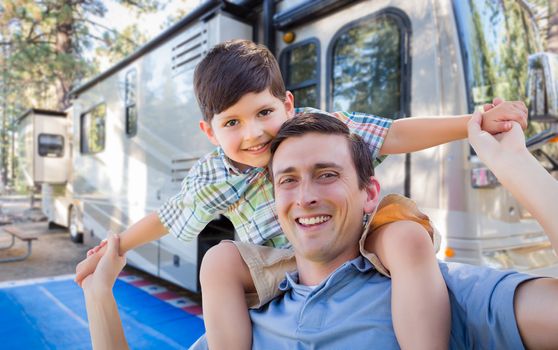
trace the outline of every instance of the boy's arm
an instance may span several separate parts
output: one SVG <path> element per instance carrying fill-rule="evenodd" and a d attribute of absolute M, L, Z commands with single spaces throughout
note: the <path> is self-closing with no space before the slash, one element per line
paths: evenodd
<path fill-rule="evenodd" d="M 453 141 L 466 138 L 467 136 L 467 124 L 472 115 L 461 115 L 459 116 L 429 117 L 416 117 L 400 119 L 393 122 L 382 146 L 380 150 L 380 155 L 391 154 L 407 153 L 421 150 Z M 511 129 L 511 121 L 517 121 L 524 129 L 527 125 L 527 109 L 524 103 L 520 101 L 508 101 L 502 102 L 498 101 L 497 106 L 483 113 L 482 129 L 492 134 L 495 134 L 507 131 Z"/>
<path fill-rule="evenodd" d="M 504 134 L 493 136 L 481 130 L 480 125 L 480 115 L 475 114 L 469 124 L 469 141 L 482 161 L 492 170 L 504 187 L 510 191 L 513 195 L 539 222 L 549 237 L 553 247 L 558 253 L 558 221 L 555 216 L 558 211 L 558 181 L 551 176 L 527 150 L 523 133 L 515 123 L 510 131 Z M 523 342 L 526 348 L 539 349 L 558 349 L 558 301 L 558 278 L 544 278 L 526 281 L 517 288 L 514 298 L 514 311 L 519 331 Z"/>
<path fill-rule="evenodd" d="M 120 234 L 120 254 L 123 254 L 130 250 L 149 242 L 156 240 L 167 234 L 168 231 L 161 221 L 157 212 L 154 212 L 147 215 L 136 223 L 131 226 Z"/>

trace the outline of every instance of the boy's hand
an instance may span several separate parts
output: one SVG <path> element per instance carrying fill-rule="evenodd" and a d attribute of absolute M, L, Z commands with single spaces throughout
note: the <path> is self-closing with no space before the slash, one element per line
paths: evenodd
<path fill-rule="evenodd" d="M 122 270 L 126 263 L 126 259 L 124 255 L 122 257 L 119 253 L 119 244 L 120 242 L 118 234 L 110 234 L 107 239 L 106 248 L 104 253 L 98 262 L 98 266 L 94 272 L 83 279 L 82 284 L 83 288 L 89 290 L 93 289 L 97 291 L 104 291 L 112 289 L 115 281 L 119 274 Z"/>
<path fill-rule="evenodd" d="M 102 248 L 107 245 L 107 239 L 105 238 L 98 245 L 91 249 L 87 251 L 87 257 L 96 253 Z M 109 232 L 109 234 L 107 236 L 111 234 Z"/>
<path fill-rule="evenodd" d="M 506 162 L 507 159 L 514 159 L 518 154 L 528 152 L 525 145 L 525 139 L 524 134 L 517 122 L 511 122 L 511 129 L 507 132 L 496 135 L 490 135 L 488 132 L 481 130 L 481 116 L 479 112 L 475 112 L 468 124 L 468 136 L 470 144 L 474 149 L 481 160 L 490 168 L 496 167 L 498 162 Z"/>
<path fill-rule="evenodd" d="M 97 266 L 103 255 L 106 250 L 106 239 L 104 242 L 93 248 L 87 252 L 87 257 L 76 266 L 76 273 L 75 282 L 81 287 L 84 279 L 91 274 L 96 270 Z"/>
<path fill-rule="evenodd" d="M 528 111 L 526 105 L 521 101 L 504 101 L 499 98 L 495 98 L 492 105 L 488 104 L 484 106 L 484 111 L 482 121 L 481 129 L 488 132 L 491 134 L 497 134 L 502 132 L 506 132 L 512 129 L 513 123 L 511 122 L 517 122 L 524 130 L 527 126 L 527 117 Z"/>

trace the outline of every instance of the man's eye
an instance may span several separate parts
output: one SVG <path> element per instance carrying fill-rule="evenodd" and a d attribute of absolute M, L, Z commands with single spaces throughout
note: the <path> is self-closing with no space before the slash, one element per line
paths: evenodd
<path fill-rule="evenodd" d="M 282 178 L 284 179 L 280 179 L 279 182 L 280 185 L 285 184 L 293 183 L 295 180 L 292 178 Z"/>
<path fill-rule="evenodd" d="M 320 174 L 319 178 L 323 179 L 327 179 L 334 178 L 338 176 L 338 174 L 333 172 L 328 172 Z"/>
<path fill-rule="evenodd" d="M 274 111 L 271 109 L 267 109 L 260 111 L 259 114 L 260 117 L 264 117 L 269 115 Z"/>
<path fill-rule="evenodd" d="M 224 127 L 231 127 L 235 126 L 239 123 L 238 120 L 231 120 L 227 121 L 224 125 Z"/>

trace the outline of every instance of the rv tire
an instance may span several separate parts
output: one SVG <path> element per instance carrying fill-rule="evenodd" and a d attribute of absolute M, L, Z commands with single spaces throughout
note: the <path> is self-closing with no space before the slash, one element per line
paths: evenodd
<path fill-rule="evenodd" d="M 75 206 L 71 206 L 70 209 L 69 214 L 68 231 L 69 231 L 72 242 L 77 243 L 83 243 L 83 233 L 79 231 L 80 221 L 80 215 L 78 210 Z"/>

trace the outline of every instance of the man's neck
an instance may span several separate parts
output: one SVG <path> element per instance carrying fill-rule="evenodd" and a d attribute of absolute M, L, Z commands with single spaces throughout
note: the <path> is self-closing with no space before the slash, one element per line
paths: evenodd
<path fill-rule="evenodd" d="M 296 256 L 296 261 L 299 280 L 298 283 L 303 285 L 312 286 L 318 285 L 330 276 L 335 270 L 348 261 L 355 259 L 359 255 L 358 250 L 356 253 L 348 254 L 326 261 L 313 260 L 304 257 Z"/>

